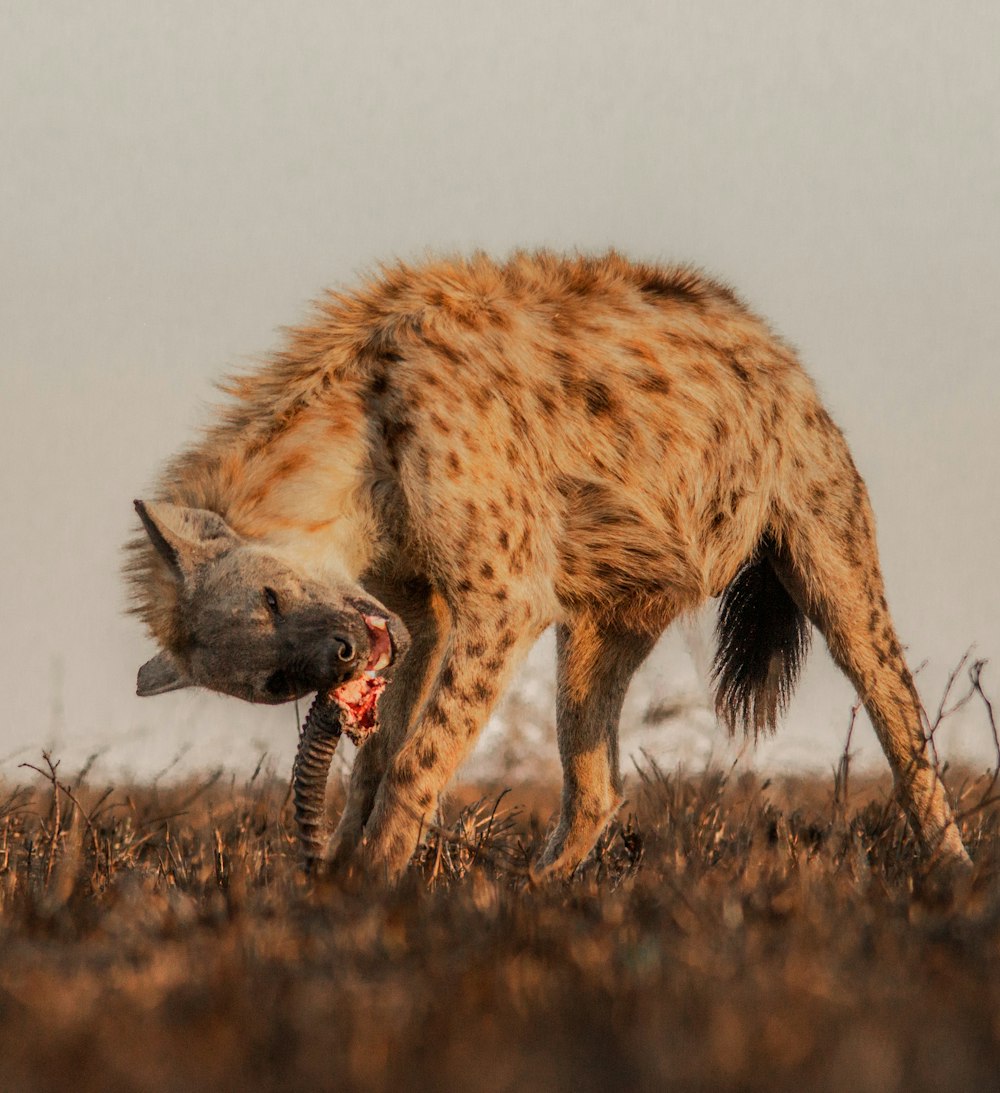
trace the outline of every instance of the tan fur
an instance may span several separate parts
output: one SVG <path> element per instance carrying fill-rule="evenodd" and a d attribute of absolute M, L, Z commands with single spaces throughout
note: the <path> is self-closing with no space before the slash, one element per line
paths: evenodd
<path fill-rule="evenodd" d="M 483 256 L 385 268 L 357 292 L 327 295 L 311 325 L 290 331 L 286 348 L 257 371 L 230 383 L 234 403 L 201 442 L 169 466 L 159 493 L 163 500 L 216 512 L 241 536 L 313 579 L 361 585 L 401 615 L 415 640 L 387 695 L 382 738 L 361 751 L 332 853 L 345 858 L 362 839 L 369 863 L 394 875 L 405 865 L 439 793 L 472 742 L 519 659 L 546 625 L 559 622 L 559 737 L 566 778 L 562 817 L 544 858 L 546 868 L 565 873 L 585 855 L 621 799 L 616 736 L 621 702 L 631 675 L 670 620 L 725 590 L 752 558 L 773 567 L 796 604 L 814 620 L 867 703 L 915 828 L 930 850 L 961 859 L 964 851 L 924 747 L 918 704 L 882 594 L 870 507 L 846 446 L 792 352 L 726 288 L 689 269 L 636 265 L 613 253 L 597 258 L 518 253 L 501 265 Z M 167 650 L 178 642 L 176 591 L 149 545 L 140 541 L 133 567 L 138 610 Z"/>

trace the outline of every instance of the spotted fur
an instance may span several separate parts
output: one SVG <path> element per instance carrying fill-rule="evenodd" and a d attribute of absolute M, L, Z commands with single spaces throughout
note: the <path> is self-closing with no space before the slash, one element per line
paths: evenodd
<path fill-rule="evenodd" d="M 565 874 L 581 860 L 621 801 L 617 724 L 627 683 L 667 624 L 711 597 L 723 596 L 717 677 L 722 720 L 757 732 L 772 728 L 803 652 L 808 616 L 864 700 L 898 783 L 901 801 L 928 852 L 958 860 L 965 853 L 923 740 L 918 700 L 885 604 L 868 497 L 844 442 L 791 349 L 729 289 L 689 268 L 635 264 L 616 254 L 567 258 L 543 252 L 387 266 L 357 290 L 325 295 L 309 324 L 292 330 L 281 352 L 226 387 L 233 399 L 210 432 L 166 469 L 159 499 L 216 513 L 241 537 L 312 579 L 376 596 L 404 620 L 414 643 L 383 700 L 383 732 L 360 752 L 331 855 L 340 861 L 361 851 L 371 868 L 397 874 L 415 848 L 421 823 L 479 731 L 518 662 L 545 626 L 558 626 L 558 736 L 565 776 L 562 813 L 539 868 Z M 138 540 L 131 570 L 137 610 L 166 649 L 179 642 L 185 610 L 153 549 Z"/>

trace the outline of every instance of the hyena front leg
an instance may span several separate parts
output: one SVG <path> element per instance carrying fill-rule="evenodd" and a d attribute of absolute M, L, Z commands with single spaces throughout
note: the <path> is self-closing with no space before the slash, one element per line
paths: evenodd
<path fill-rule="evenodd" d="M 945 790 L 930 755 L 922 726 L 920 701 L 888 611 L 876 549 L 873 517 L 864 485 L 846 454 L 844 466 L 823 484 L 824 504 L 814 504 L 810 512 L 788 520 L 782 535 L 784 547 L 772 561 L 789 592 L 823 634 L 835 661 L 852 681 L 867 711 L 894 776 L 898 796 L 916 835 L 931 860 L 968 866 L 969 860 L 954 819 Z"/>
<path fill-rule="evenodd" d="M 365 831 L 364 857 L 371 873 L 394 879 L 403 871 L 417 845 L 422 823 L 433 814 L 440 793 L 470 748 L 516 666 L 545 625 L 530 604 L 512 604 L 509 598 L 502 609 L 476 610 L 476 605 L 457 605 L 452 612 L 449 635 L 441 667 L 407 739 L 389 763 Z"/>
<path fill-rule="evenodd" d="M 631 677 L 655 644 L 656 635 L 634 633 L 584 617 L 557 628 L 557 732 L 564 777 L 560 818 L 534 871 L 540 876 L 567 876 L 582 861 L 622 802 L 618 736 L 620 713 Z"/>
<path fill-rule="evenodd" d="M 364 827 L 371 813 L 379 787 L 392 757 L 402 745 L 415 713 L 426 699 L 440 668 L 448 640 L 450 616 L 442 596 L 429 586 L 416 586 L 383 594 L 381 598 L 401 616 L 411 635 L 411 645 L 379 702 L 380 730 L 366 742 L 357 754 L 351 774 L 345 806 L 327 852 L 327 859 L 335 866 L 342 865 L 350 859 L 361 842 Z"/>

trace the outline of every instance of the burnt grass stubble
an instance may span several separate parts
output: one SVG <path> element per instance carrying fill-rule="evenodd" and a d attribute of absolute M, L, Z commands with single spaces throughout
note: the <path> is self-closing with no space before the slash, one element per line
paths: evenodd
<path fill-rule="evenodd" d="M 287 783 L 258 774 L 244 784 L 217 774 L 198 783 L 102 788 L 80 775 L 70 778 L 47 756 L 26 772 L 32 783 L 7 788 L 0 799 L 0 1079 L 1 1090 L 609 1090 L 994 1090 L 1000 1088 L 1000 797 L 997 772 L 945 772 L 975 869 L 971 880 L 948 889 L 927 880 L 887 779 L 852 776 L 848 748 L 834 776 L 767 780 L 732 768 L 688 775 L 641 759 L 629 781 L 628 802 L 572 881 L 533 887 L 527 873 L 559 801 L 552 786 L 459 788 L 425 838 L 401 886 L 389 891 L 364 878 L 306 877 L 297 850 Z M 979 685 L 980 662 L 966 669 L 996 734 L 992 711 Z M 342 805 L 342 790 L 331 780 L 331 819 Z M 955 708 L 945 697 L 930 732 Z"/>

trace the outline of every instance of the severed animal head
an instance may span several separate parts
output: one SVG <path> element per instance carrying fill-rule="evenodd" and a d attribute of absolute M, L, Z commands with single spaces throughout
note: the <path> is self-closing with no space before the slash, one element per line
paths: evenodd
<path fill-rule="evenodd" d="M 145 600 L 140 610 L 165 649 L 139 669 L 137 694 L 147 696 L 196 685 L 258 703 L 282 703 L 314 691 L 341 707 L 345 729 L 374 727 L 375 705 L 384 681 L 382 675 L 405 651 L 410 640 L 401 620 L 357 585 L 338 587 L 305 576 L 263 547 L 241 537 L 215 512 L 169 504 L 134 502 L 155 553 L 133 568 L 133 579 Z"/>

